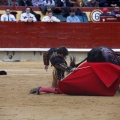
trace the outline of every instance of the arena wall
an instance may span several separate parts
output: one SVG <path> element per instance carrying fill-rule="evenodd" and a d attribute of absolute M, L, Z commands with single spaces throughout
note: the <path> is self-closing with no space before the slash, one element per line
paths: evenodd
<path fill-rule="evenodd" d="M 120 42 L 119 38 L 120 32 L 120 23 L 43 23 L 41 22 L 31 23 L 17 22 L 19 23 L 13 22 L 0 22 L 0 34 L 1 32 L 0 39 L 0 48 L 45 48 L 56 47 L 65 46 L 68 48 L 91 48 L 103 45 L 106 46 L 113 48 L 120 48 Z"/>
<path fill-rule="evenodd" d="M 120 44 L 119 38 L 120 32 L 120 23 L 69 23 L 43 23 L 39 22 L 33 23 L 29 23 L 17 22 L 19 23 L 13 22 L 0 22 L 0 34 L 1 32 L 0 39 L 0 51 L 2 52 L 0 56 L 0 59 L 5 59 L 9 58 L 9 55 L 13 54 L 14 58 L 17 59 L 32 59 L 34 60 L 41 59 L 42 55 L 42 53 L 52 47 L 56 47 L 65 46 L 68 48 L 72 55 L 74 54 L 76 55 L 78 59 L 82 59 L 91 48 L 99 46 L 107 46 L 112 48 L 119 52 Z M 79 58 L 81 53 L 82 54 L 84 53 L 83 57 Z"/>

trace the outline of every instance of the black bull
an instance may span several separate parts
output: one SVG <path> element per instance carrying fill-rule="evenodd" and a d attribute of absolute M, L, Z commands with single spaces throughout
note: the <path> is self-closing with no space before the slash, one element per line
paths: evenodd
<path fill-rule="evenodd" d="M 98 47 L 94 48 L 88 52 L 87 56 L 88 57 L 84 59 L 84 60 L 77 64 L 75 64 L 75 58 L 71 58 L 71 61 L 70 65 L 73 69 L 73 67 L 77 67 L 82 63 L 87 60 L 87 62 L 109 62 L 120 66 L 120 54 L 115 53 L 111 48 L 100 46 L 102 47 Z"/>

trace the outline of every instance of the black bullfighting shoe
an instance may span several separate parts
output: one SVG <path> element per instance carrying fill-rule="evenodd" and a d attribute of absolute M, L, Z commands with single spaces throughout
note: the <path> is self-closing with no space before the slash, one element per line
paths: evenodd
<path fill-rule="evenodd" d="M 7 75 L 7 72 L 5 71 L 0 71 L 0 75 Z"/>
<path fill-rule="evenodd" d="M 29 91 L 29 94 L 35 94 L 39 95 L 40 94 L 39 89 L 42 87 L 37 87 L 39 88 L 34 88 Z"/>

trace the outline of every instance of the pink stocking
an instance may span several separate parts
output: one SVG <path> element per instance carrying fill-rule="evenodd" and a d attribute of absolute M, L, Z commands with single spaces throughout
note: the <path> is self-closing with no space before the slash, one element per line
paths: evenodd
<path fill-rule="evenodd" d="M 39 92 L 43 92 L 52 93 L 56 93 L 57 92 L 56 88 L 44 88 L 42 86 L 39 90 Z"/>

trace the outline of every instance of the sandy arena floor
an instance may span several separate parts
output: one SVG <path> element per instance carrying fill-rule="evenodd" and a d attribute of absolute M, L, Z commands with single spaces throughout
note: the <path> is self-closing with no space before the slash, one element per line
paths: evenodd
<path fill-rule="evenodd" d="M 47 72 L 42 68 L 44 67 L 42 63 L 43 62 L 38 61 L 34 62 L 30 61 L 27 62 L 17 62 L 19 63 L 11 62 L 0 62 L 0 65 L 1 69 L 5 70 L 9 73 L 8 74 L 7 76 L 0 76 L 0 120 L 120 120 L 120 94 L 117 93 L 114 97 L 84 96 L 73 96 L 57 94 L 51 94 L 31 95 L 29 94 L 29 90 L 32 88 L 40 86 L 50 87 L 51 85 L 52 77 L 51 73 L 53 68 L 51 66 Z"/>

